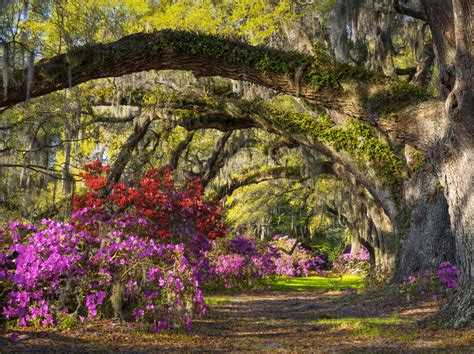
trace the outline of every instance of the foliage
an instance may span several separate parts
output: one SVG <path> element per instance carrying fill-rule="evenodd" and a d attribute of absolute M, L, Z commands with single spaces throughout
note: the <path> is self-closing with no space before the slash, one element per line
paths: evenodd
<path fill-rule="evenodd" d="M 274 249 L 278 251 L 278 256 L 275 260 L 275 274 L 282 276 L 308 276 L 311 271 L 319 272 L 321 266 L 326 262 L 321 256 L 314 256 L 308 251 L 299 245 L 299 241 L 281 234 L 277 234 L 272 240 L 270 244 Z"/>
<path fill-rule="evenodd" d="M 402 108 L 415 101 L 421 101 L 429 97 L 428 93 L 424 88 L 401 81 L 395 81 L 387 87 L 380 90 L 371 95 L 366 98 L 366 104 L 369 111 L 376 112 L 383 116 L 388 116 L 392 113 L 398 111 Z"/>
<path fill-rule="evenodd" d="M 347 240 L 349 236 L 346 231 L 340 228 L 328 227 L 323 231 L 316 234 L 314 242 L 311 243 L 311 249 L 315 251 L 320 254 L 327 256 L 327 262 L 330 264 L 334 263 L 343 252 L 346 245 Z"/>
<path fill-rule="evenodd" d="M 404 278 L 399 287 L 400 293 L 406 295 L 409 300 L 410 297 L 419 298 L 430 298 L 437 301 L 440 308 L 445 300 L 452 291 L 458 287 L 457 277 L 459 273 L 459 269 L 454 265 L 452 265 L 448 262 L 441 262 L 436 271 L 428 270 L 424 270 Z"/>
<path fill-rule="evenodd" d="M 370 257 L 367 249 L 363 248 L 356 254 L 349 253 L 345 253 L 339 256 L 336 262 L 333 263 L 333 270 L 342 276 L 342 274 L 358 274 L 365 275 L 369 272 L 370 268 L 370 262 L 369 264 Z"/>
<path fill-rule="evenodd" d="M 304 184 L 296 181 L 280 179 L 245 186 L 236 190 L 233 194 L 226 199 L 226 219 L 228 223 L 235 226 L 246 222 L 255 234 L 261 235 L 270 240 L 276 233 L 295 234 L 300 234 L 296 228 L 304 226 L 308 215 L 310 211 L 307 205 L 302 202 L 307 194 L 307 190 Z"/>
<path fill-rule="evenodd" d="M 337 150 L 345 152 L 361 164 L 365 161 L 369 162 L 374 169 L 376 174 L 393 190 L 400 186 L 402 174 L 402 159 L 393 151 L 389 145 L 381 140 L 374 129 L 365 123 L 356 120 L 352 120 L 345 126 L 337 126 L 324 110 L 318 110 L 319 119 L 305 112 L 289 111 L 282 112 L 275 108 L 267 107 L 267 112 L 266 119 L 280 127 L 290 134 L 307 134 L 324 143 L 328 144 Z"/>
<path fill-rule="evenodd" d="M 7 289 L 6 304 L 3 314 L 9 319 L 17 319 L 20 326 L 36 324 L 45 326 L 60 322 L 65 326 L 77 314 L 82 321 L 91 320 L 98 316 L 104 317 L 111 316 L 113 309 L 116 316 L 122 317 L 122 304 L 126 306 L 125 319 L 157 331 L 175 326 L 190 327 L 192 315 L 205 313 L 205 308 L 195 270 L 188 261 L 182 244 L 160 243 L 153 239 L 135 235 L 129 230 L 129 226 L 103 222 L 97 225 L 101 230 L 99 235 L 89 231 L 76 231 L 73 225 L 44 220 L 39 227 L 15 221 L 2 231 L 2 282 Z"/>

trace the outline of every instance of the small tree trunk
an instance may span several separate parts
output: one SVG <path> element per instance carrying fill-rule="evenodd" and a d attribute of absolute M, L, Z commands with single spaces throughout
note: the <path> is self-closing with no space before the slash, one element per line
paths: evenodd
<path fill-rule="evenodd" d="M 355 235 L 353 237 L 352 235 L 351 246 L 351 254 L 354 255 L 358 254 L 361 250 L 362 249 L 362 245 L 359 238 Z"/>

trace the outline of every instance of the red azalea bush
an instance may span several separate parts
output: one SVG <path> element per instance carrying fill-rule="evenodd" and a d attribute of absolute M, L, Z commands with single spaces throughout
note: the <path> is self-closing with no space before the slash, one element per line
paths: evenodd
<path fill-rule="evenodd" d="M 79 221 L 78 226 L 82 227 L 88 224 L 80 221 L 87 221 L 88 216 L 100 214 L 102 219 L 113 216 L 118 213 L 127 218 L 139 219 L 143 217 L 147 222 L 146 232 L 154 237 L 164 239 L 172 237 L 173 242 L 187 242 L 192 234 L 198 234 L 204 238 L 213 239 L 224 236 L 227 230 L 222 221 L 222 211 L 217 201 L 205 201 L 203 188 L 198 178 L 188 180 L 182 189 L 177 189 L 174 183 L 172 171 L 167 168 L 160 169 L 156 168 L 147 171 L 141 179 L 127 183 L 123 181 L 113 184 L 109 182 L 105 176 L 110 168 L 97 161 L 85 165 L 86 172 L 81 174 L 89 191 L 80 196 L 76 196 L 74 200 L 74 208 L 76 212 L 82 210 L 81 219 L 73 218 Z M 111 193 L 104 193 L 109 189 Z"/>
<path fill-rule="evenodd" d="M 154 168 L 148 171 L 139 179 L 130 181 L 126 184 L 123 180 L 113 184 L 109 182 L 105 176 L 110 169 L 97 160 L 89 164 L 85 165 L 85 172 L 81 175 L 84 179 L 88 191 L 74 200 L 74 212 L 72 218 L 77 230 L 97 230 L 98 224 L 115 222 L 119 225 L 127 225 L 128 232 L 176 244 L 184 244 L 186 256 L 196 268 L 199 280 L 206 273 L 209 266 L 208 260 L 204 253 L 212 249 L 212 240 L 222 237 L 228 232 L 224 224 L 221 208 L 217 200 L 205 201 L 203 188 L 198 178 L 187 180 L 181 188 L 177 188 L 174 182 L 172 171 L 168 168 Z"/>

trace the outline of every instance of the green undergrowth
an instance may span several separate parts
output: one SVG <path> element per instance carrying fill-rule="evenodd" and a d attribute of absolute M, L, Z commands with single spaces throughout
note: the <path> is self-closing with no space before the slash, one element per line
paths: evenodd
<path fill-rule="evenodd" d="M 316 325 L 321 326 L 327 329 L 346 332 L 351 336 L 363 339 L 384 339 L 393 340 L 399 342 L 409 342 L 420 338 L 420 333 L 410 325 L 413 321 L 401 319 L 395 314 L 390 317 L 353 318 L 355 317 L 332 319 L 320 319 L 313 321 Z"/>
<path fill-rule="evenodd" d="M 226 296 L 214 295 L 205 295 L 204 298 L 206 305 L 209 306 L 221 305 L 229 303 L 231 301 L 230 297 Z"/>
<path fill-rule="evenodd" d="M 332 290 L 343 290 L 349 288 L 357 289 L 363 287 L 365 283 L 365 280 L 363 276 L 355 275 L 345 275 L 341 278 L 335 277 L 307 276 L 309 277 L 288 277 L 280 276 L 267 279 L 266 284 L 271 290 L 278 291 L 302 291 L 325 290 L 329 291 Z"/>

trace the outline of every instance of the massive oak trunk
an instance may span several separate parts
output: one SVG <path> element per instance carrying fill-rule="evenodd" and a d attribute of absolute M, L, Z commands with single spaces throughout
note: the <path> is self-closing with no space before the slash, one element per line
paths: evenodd
<path fill-rule="evenodd" d="M 406 182 L 404 190 L 407 208 L 410 212 L 409 217 L 409 226 L 405 235 L 400 241 L 398 265 L 396 271 L 396 279 L 402 279 L 407 276 L 426 269 L 436 269 L 439 263 L 443 261 L 454 262 L 454 238 L 451 233 L 448 210 L 448 206 L 441 187 L 436 176 L 426 171 L 422 171 Z"/>
<path fill-rule="evenodd" d="M 445 311 L 447 322 L 450 326 L 458 327 L 472 322 L 474 317 L 473 294 L 473 277 L 474 271 L 473 257 L 474 217 L 474 98 L 473 94 L 474 72 L 473 66 L 474 52 L 473 14 L 474 6 L 471 0 L 453 0 L 452 5 L 447 1 L 438 0 L 431 2 L 425 1 L 425 6 L 431 19 L 429 22 L 438 56 L 438 63 L 440 67 L 440 78 L 441 94 L 447 96 L 444 112 L 448 125 L 441 145 L 434 148 L 434 162 L 442 184 L 449 209 L 451 228 L 455 238 L 457 263 L 460 270 L 459 288 Z M 440 8 L 444 8 L 447 11 L 440 14 Z"/>
<path fill-rule="evenodd" d="M 459 287 L 454 298 L 446 310 L 446 316 L 450 325 L 457 327 L 472 322 L 474 318 L 473 283 L 474 266 L 473 259 L 474 215 L 474 169 L 473 165 L 474 159 L 474 134 L 468 140 L 464 140 L 459 135 L 453 139 L 451 148 L 457 150 L 457 154 L 449 154 L 444 156 L 442 165 L 439 170 L 449 208 L 452 230 L 455 236 L 456 246 L 456 259 L 460 272 Z"/>

